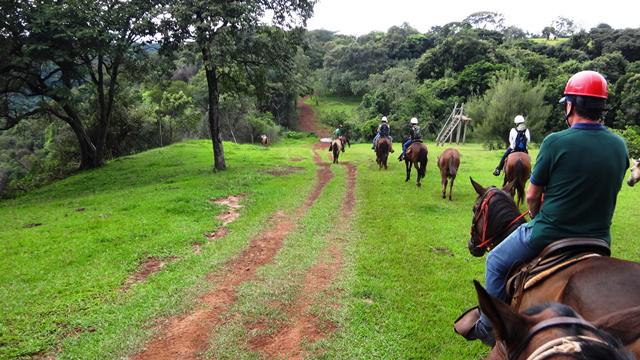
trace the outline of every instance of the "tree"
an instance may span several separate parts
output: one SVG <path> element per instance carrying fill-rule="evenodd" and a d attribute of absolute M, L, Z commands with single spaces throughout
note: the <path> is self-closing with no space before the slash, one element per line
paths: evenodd
<path fill-rule="evenodd" d="M 553 35 L 555 36 L 556 34 L 556 30 L 555 28 L 551 26 L 546 26 L 548 27 L 543 28 L 542 33 L 541 31 L 542 36 L 548 39 Z"/>
<path fill-rule="evenodd" d="M 231 87 L 245 84 L 247 70 L 254 66 L 283 62 L 288 64 L 295 55 L 296 45 L 301 42 L 301 34 L 283 32 L 304 24 L 312 13 L 315 0 L 288 1 L 268 0 L 254 0 L 239 2 L 228 2 L 201 0 L 188 0 L 173 3 L 170 8 L 170 16 L 164 23 L 165 33 L 173 35 L 166 38 L 166 46 L 189 40 L 194 41 L 202 55 L 208 89 L 208 119 L 213 149 L 214 169 L 223 171 L 226 167 L 220 129 L 220 95 L 221 85 L 226 84 Z M 268 12 L 271 16 L 273 28 L 265 25 L 262 20 Z"/>
<path fill-rule="evenodd" d="M 574 21 L 568 18 L 560 16 L 553 20 L 551 25 L 555 30 L 555 35 L 562 37 L 569 37 L 575 33 L 576 27 Z"/>
<path fill-rule="evenodd" d="M 102 165 L 104 161 L 106 138 L 118 89 L 118 77 L 128 60 L 139 55 L 142 50 L 142 40 L 154 34 L 153 20 L 160 5 L 154 0 L 133 0 L 125 2 L 102 0 L 71 0 L 64 3 L 50 0 L 37 2 L 1 2 L 0 12 L 7 15 L 7 20 L 1 23 L 0 32 L 3 36 L 0 47 L 3 53 L 12 55 L 3 57 L 0 61 L 0 95 L 5 97 L 5 106 L 0 116 L 4 117 L 4 124 L 0 125 L 0 130 L 9 129 L 25 118 L 43 114 L 53 115 L 69 124 L 78 139 L 81 156 L 80 169 L 86 169 Z M 95 97 L 96 107 L 95 121 L 81 118 L 76 106 L 79 87 L 89 85 Z"/>
<path fill-rule="evenodd" d="M 487 11 L 479 11 L 471 14 L 464 19 L 463 22 L 471 24 L 473 27 L 486 30 L 490 30 L 503 31 L 505 28 L 505 19 L 503 15 L 499 13 Z"/>
<path fill-rule="evenodd" d="M 514 115 L 523 114 L 527 120 L 527 125 L 535 139 L 536 135 L 540 136 L 538 140 L 542 138 L 542 130 L 545 122 L 549 115 L 550 107 L 544 103 L 544 88 L 539 84 L 534 84 L 526 80 L 522 75 L 515 73 L 504 73 L 493 82 L 491 87 L 483 96 L 473 98 L 466 105 L 466 109 L 470 117 L 474 119 L 476 125 L 475 129 L 479 134 L 481 138 L 490 143 L 496 139 L 508 145 L 509 130 L 513 125 Z"/>

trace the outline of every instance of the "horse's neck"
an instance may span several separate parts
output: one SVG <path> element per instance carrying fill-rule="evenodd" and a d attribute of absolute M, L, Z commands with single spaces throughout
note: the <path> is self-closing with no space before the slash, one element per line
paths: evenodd
<path fill-rule="evenodd" d="M 520 215 L 517 208 L 516 209 L 508 205 L 501 208 L 496 208 L 495 205 L 490 215 L 490 221 L 488 225 L 489 235 L 499 237 L 495 239 L 496 245 L 506 238 L 512 231 L 506 227 Z M 522 220 L 517 222 L 510 227 L 515 229 L 518 225 L 527 221 Z"/>

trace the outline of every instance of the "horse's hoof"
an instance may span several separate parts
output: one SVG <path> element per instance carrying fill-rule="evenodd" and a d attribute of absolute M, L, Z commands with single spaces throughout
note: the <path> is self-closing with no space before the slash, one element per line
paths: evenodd
<path fill-rule="evenodd" d="M 415 184 L 418 186 L 416 187 L 421 187 L 421 184 L 419 183 Z"/>

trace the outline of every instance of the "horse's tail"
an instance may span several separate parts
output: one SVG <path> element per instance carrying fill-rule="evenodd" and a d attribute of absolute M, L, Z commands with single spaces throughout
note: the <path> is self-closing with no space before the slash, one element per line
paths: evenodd
<path fill-rule="evenodd" d="M 448 161 L 448 165 L 449 173 L 452 178 L 455 178 L 457 174 L 457 168 L 455 164 L 455 158 L 453 155 L 449 157 Z"/>
<path fill-rule="evenodd" d="M 422 178 L 424 178 L 426 174 L 426 168 L 428 159 L 427 158 L 427 152 L 426 148 L 422 145 L 418 154 L 418 160 L 420 164 L 420 168 L 418 170 L 418 175 Z"/>
<path fill-rule="evenodd" d="M 526 176 L 525 171 L 525 167 L 522 160 L 518 159 L 515 165 L 515 172 L 514 170 L 515 175 L 514 179 L 515 185 L 514 183 L 517 193 L 517 204 L 519 207 L 524 198 L 525 186 L 524 186 L 526 181 L 525 176 Z"/>

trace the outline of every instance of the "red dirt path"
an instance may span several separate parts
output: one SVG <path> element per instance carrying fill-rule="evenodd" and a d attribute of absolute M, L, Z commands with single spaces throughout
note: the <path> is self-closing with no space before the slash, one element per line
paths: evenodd
<path fill-rule="evenodd" d="M 252 350 L 261 352 L 269 358 L 302 359 L 305 354 L 303 343 L 312 343 L 326 336 L 335 329 L 335 324 L 324 322 L 309 311 L 314 303 L 314 299 L 321 295 L 330 296 L 329 291 L 331 285 L 343 267 L 343 255 L 344 239 L 336 235 L 348 232 L 349 222 L 352 217 L 355 205 L 355 189 L 357 170 L 354 165 L 347 163 L 342 163 L 347 169 L 347 192 L 340 211 L 340 216 L 336 227 L 327 237 L 329 245 L 319 257 L 320 261 L 310 268 L 305 276 L 304 287 L 298 296 L 285 310 L 290 320 L 288 324 L 273 334 L 256 337 L 250 340 Z"/>
<path fill-rule="evenodd" d="M 288 217 L 282 212 L 276 212 L 266 224 L 272 224 L 262 233 L 253 238 L 248 246 L 237 258 L 230 260 L 222 270 L 208 276 L 207 280 L 216 285 L 213 290 L 201 296 L 199 306 L 189 313 L 173 317 L 165 320 L 160 324 L 156 338 L 146 345 L 143 351 L 133 356 L 132 359 L 195 359 L 201 356 L 208 348 L 208 338 L 213 328 L 221 323 L 221 315 L 228 311 L 236 299 L 236 287 L 246 281 L 254 279 L 257 268 L 271 262 L 282 246 L 284 240 L 295 228 L 297 221 L 317 199 L 325 186 L 333 176 L 327 164 L 322 163 L 314 146 L 314 157 L 319 166 L 317 176 L 317 182 L 306 200 L 295 212 L 293 216 Z"/>
<path fill-rule="evenodd" d="M 330 131 L 322 126 L 319 121 L 316 117 L 312 107 L 304 103 L 304 99 L 299 99 L 297 104 L 299 112 L 298 123 L 298 128 L 303 131 L 314 133 L 319 137 L 330 137 Z"/>

